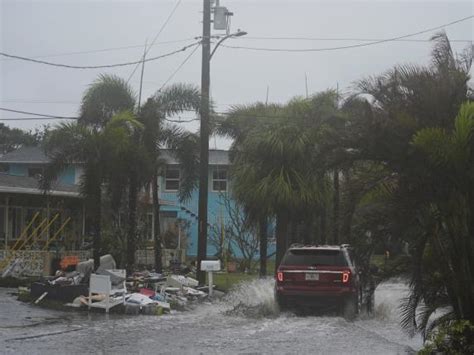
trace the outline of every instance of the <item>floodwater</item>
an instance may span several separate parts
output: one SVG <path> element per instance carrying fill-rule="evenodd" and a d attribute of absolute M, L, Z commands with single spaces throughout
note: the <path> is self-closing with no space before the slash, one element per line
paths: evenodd
<path fill-rule="evenodd" d="M 273 302 L 273 280 L 260 280 L 244 284 L 225 298 L 212 304 L 202 304 L 192 311 L 175 313 L 163 316 L 129 316 L 50 311 L 18 302 L 9 292 L 14 290 L 0 289 L 0 353 L 31 354 L 157 354 L 337 354 L 398 354 L 415 353 L 422 345 L 420 337 L 411 338 L 400 329 L 398 304 L 405 295 L 408 287 L 398 280 L 379 285 L 376 291 L 374 316 L 361 316 L 352 323 L 335 316 L 297 316 L 292 313 L 280 313 Z"/>

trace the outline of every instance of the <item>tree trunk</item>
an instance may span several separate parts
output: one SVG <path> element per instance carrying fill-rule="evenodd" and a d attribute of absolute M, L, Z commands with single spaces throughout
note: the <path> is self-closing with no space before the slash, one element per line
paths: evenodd
<path fill-rule="evenodd" d="M 291 244 L 295 243 L 299 243 L 297 232 L 298 223 L 296 220 L 295 216 L 292 216 L 292 219 L 289 225 L 290 225 L 290 238 L 288 238 L 287 247 L 288 248 Z"/>
<path fill-rule="evenodd" d="M 339 224 L 340 202 L 340 198 L 339 175 L 339 170 L 335 169 L 333 176 L 333 186 L 334 190 L 333 201 L 333 216 L 332 221 L 333 235 L 333 240 L 334 244 L 338 245 L 339 243 Z"/>
<path fill-rule="evenodd" d="M 277 213 L 276 224 L 276 254 L 275 273 L 286 251 L 286 247 L 288 239 L 287 231 L 288 229 L 288 216 L 287 211 Z"/>
<path fill-rule="evenodd" d="M 154 258 L 155 272 L 162 273 L 163 266 L 162 263 L 161 233 L 160 230 L 160 206 L 158 192 L 158 175 L 156 172 L 153 174 L 152 189 L 153 206 L 154 222 L 154 227 L 153 225 L 154 233 Z"/>
<path fill-rule="evenodd" d="M 137 206 L 138 184 L 136 173 L 132 172 L 129 179 L 130 183 L 129 188 L 129 197 L 128 206 L 129 210 L 127 241 L 127 270 L 132 272 L 135 262 L 136 240 L 136 225 Z"/>
<path fill-rule="evenodd" d="M 93 251 L 94 267 L 95 271 L 100 265 L 100 257 L 102 253 L 101 232 L 101 209 L 102 205 L 101 186 L 99 185 L 96 189 L 95 193 L 92 199 L 89 200 L 90 205 L 88 210 L 91 211 L 91 227 L 93 238 Z"/>
<path fill-rule="evenodd" d="M 259 229 L 260 251 L 260 277 L 265 277 L 267 274 L 267 227 L 266 218 L 262 217 L 259 221 Z"/>
<path fill-rule="evenodd" d="M 321 210 L 321 214 L 320 233 L 320 239 L 322 244 L 326 244 L 327 242 L 327 227 L 326 218 L 327 218 L 325 206 L 323 206 Z"/>
<path fill-rule="evenodd" d="M 312 215 L 308 215 L 304 222 L 304 228 L 303 243 L 306 245 L 312 244 L 313 240 L 312 235 L 313 222 L 313 218 Z"/>

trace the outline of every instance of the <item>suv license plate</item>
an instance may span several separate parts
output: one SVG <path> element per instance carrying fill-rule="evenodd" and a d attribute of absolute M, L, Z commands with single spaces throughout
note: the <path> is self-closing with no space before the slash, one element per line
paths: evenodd
<path fill-rule="evenodd" d="M 319 274 L 317 273 L 306 273 L 305 276 L 305 280 L 310 280 L 315 281 L 319 280 Z"/>

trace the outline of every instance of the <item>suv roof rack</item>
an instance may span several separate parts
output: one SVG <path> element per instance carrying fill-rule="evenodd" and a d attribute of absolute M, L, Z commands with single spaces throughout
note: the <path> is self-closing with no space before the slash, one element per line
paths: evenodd
<path fill-rule="evenodd" d="M 290 248 L 293 248 L 304 247 L 305 245 L 301 243 L 294 243 L 290 245 Z"/>

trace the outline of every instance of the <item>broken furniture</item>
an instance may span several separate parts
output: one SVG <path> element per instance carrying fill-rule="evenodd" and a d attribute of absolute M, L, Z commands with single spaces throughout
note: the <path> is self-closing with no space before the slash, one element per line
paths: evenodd
<path fill-rule="evenodd" d="M 125 304 L 126 287 L 125 283 L 126 275 L 126 270 L 108 270 L 111 274 L 113 273 L 114 277 L 120 276 L 123 280 L 116 287 L 112 287 L 111 275 L 106 275 L 90 274 L 88 306 L 90 310 L 91 307 L 105 309 L 108 314 L 109 309 L 119 304 Z M 105 296 L 104 300 L 97 302 L 92 302 L 92 298 L 93 294 L 101 294 Z"/>

